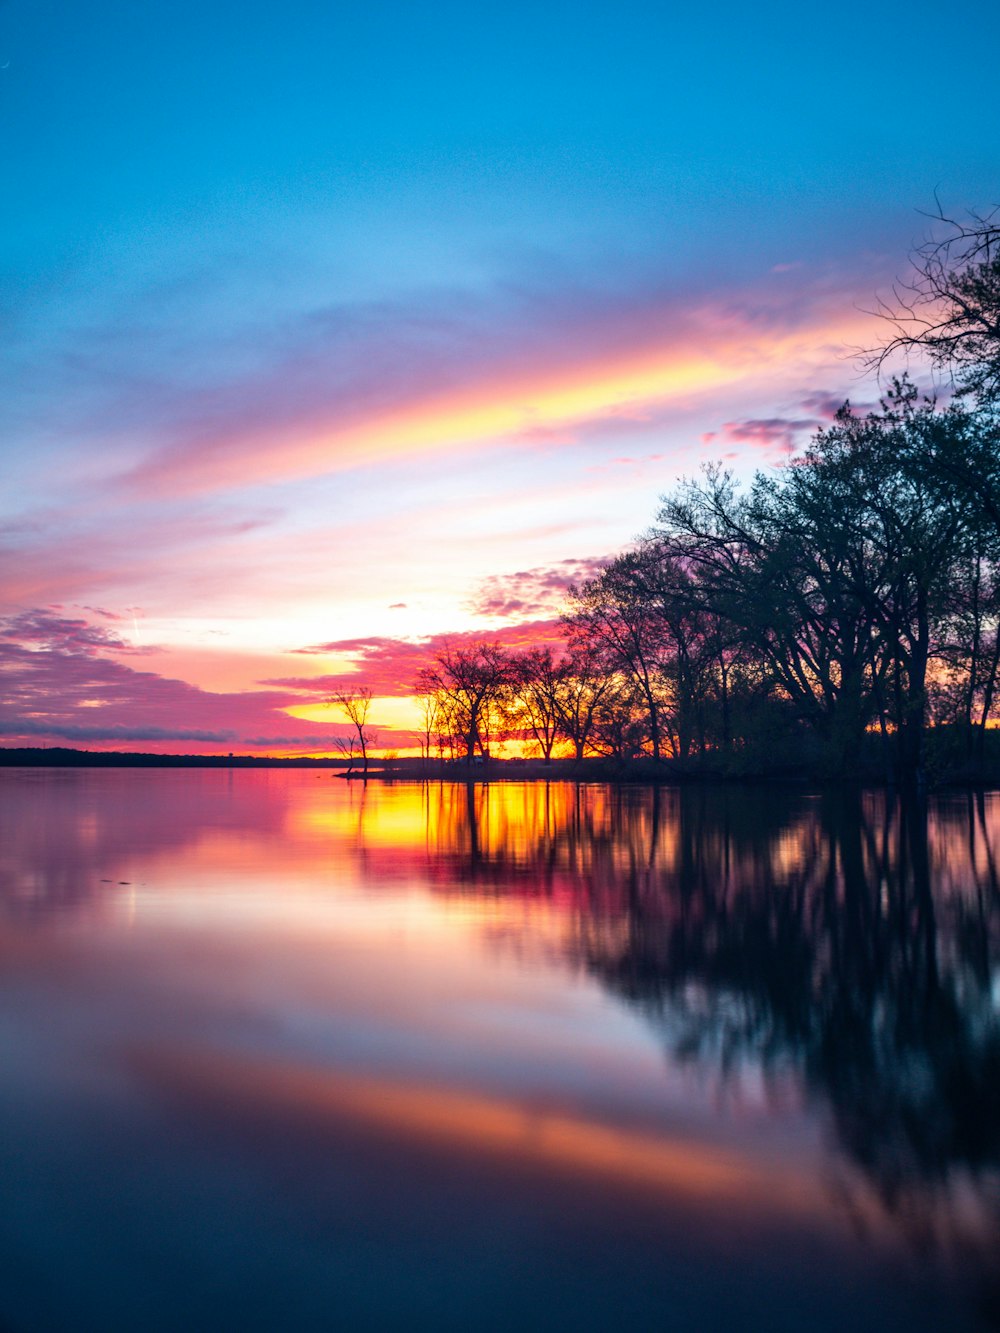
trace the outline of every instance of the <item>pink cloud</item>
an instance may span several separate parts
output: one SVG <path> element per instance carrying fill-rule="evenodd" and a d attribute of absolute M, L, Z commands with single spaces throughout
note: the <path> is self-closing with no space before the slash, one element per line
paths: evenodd
<path fill-rule="evenodd" d="M 325 697 L 335 690 L 360 685 L 369 686 L 377 696 L 408 697 L 413 693 L 415 680 L 420 670 L 432 662 L 436 653 L 446 646 L 470 645 L 480 642 L 500 642 L 513 650 L 548 644 L 558 648 L 564 641 L 561 623 L 557 617 L 526 621 L 503 629 L 444 633 L 417 640 L 411 640 L 380 636 L 338 640 L 295 650 L 300 653 L 352 657 L 356 664 L 354 670 L 316 677 L 293 677 L 262 681 L 262 685 L 298 691 L 305 695 Z"/>
<path fill-rule="evenodd" d="M 807 394 L 801 401 L 802 407 L 824 421 L 832 421 L 844 404 L 844 395 L 822 390 L 816 390 Z"/>
<path fill-rule="evenodd" d="M 92 656 L 100 651 L 113 650 L 120 652 L 133 652 L 132 645 L 110 630 L 93 626 L 84 620 L 57 614 L 62 608 L 27 610 L 8 619 L 0 629 L 0 637 L 47 650 L 65 653 L 80 653 Z"/>
<path fill-rule="evenodd" d="M 726 422 L 716 431 L 708 432 L 702 435 L 702 442 L 707 445 L 717 443 L 723 447 L 738 444 L 749 444 L 769 452 L 779 450 L 787 454 L 794 452 L 803 443 L 806 436 L 814 433 L 823 422 L 815 418 L 789 418 L 776 416 L 768 418 Z"/>
<path fill-rule="evenodd" d="M 555 564 L 488 578 L 481 583 L 475 595 L 467 605 L 474 614 L 489 617 L 534 617 L 558 615 L 564 605 L 569 588 L 593 578 L 608 561 L 610 556 L 568 559 Z"/>
<path fill-rule="evenodd" d="M 0 735 L 12 741 L 92 742 L 117 748 L 167 749 L 192 742 L 199 749 L 232 749 L 251 744 L 309 749 L 332 744 L 332 737 L 347 730 L 332 718 L 328 734 L 291 717 L 282 709 L 302 699 L 298 693 L 282 690 L 213 693 L 151 671 L 141 671 L 103 655 L 122 650 L 117 637 L 80 619 L 56 616 L 49 610 L 37 610 L 7 619 L 0 628 L 0 676 L 5 684 L 0 709 Z"/>

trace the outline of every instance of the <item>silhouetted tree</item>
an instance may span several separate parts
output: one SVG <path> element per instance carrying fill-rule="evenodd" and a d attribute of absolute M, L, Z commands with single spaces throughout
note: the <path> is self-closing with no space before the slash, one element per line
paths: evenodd
<path fill-rule="evenodd" d="M 780 476 L 758 474 L 749 496 L 740 495 L 730 474 L 708 468 L 701 483 L 688 483 L 665 501 L 659 516 L 661 530 L 681 551 L 700 583 L 707 605 L 738 628 L 744 642 L 759 654 L 802 720 L 824 735 L 839 770 L 854 765 L 866 722 L 865 678 L 876 654 L 871 605 L 866 590 L 873 580 L 870 549 L 847 491 L 831 486 L 816 454 Z"/>
<path fill-rule="evenodd" d="M 961 732 L 965 759 L 982 759 L 987 723 L 992 713 L 1000 672 L 1000 536 L 989 528 L 977 532 L 969 549 L 961 558 L 950 585 L 948 611 L 938 651 L 939 668 L 931 684 L 931 707 L 934 720 Z"/>
<path fill-rule="evenodd" d="M 422 725 L 419 735 L 421 757 L 426 761 L 430 760 L 434 738 L 440 735 L 442 719 L 439 702 L 434 694 L 426 694 L 421 699 L 421 721 Z"/>
<path fill-rule="evenodd" d="M 367 727 L 367 718 L 374 693 L 369 687 L 359 687 L 352 691 L 343 690 L 333 693 L 329 701 L 331 705 L 340 709 L 355 728 L 364 775 L 368 773 L 368 748 L 376 741 L 376 734 Z M 353 747 L 350 756 L 353 758 Z"/>
<path fill-rule="evenodd" d="M 420 693 L 434 698 L 453 735 L 461 738 L 467 763 L 471 764 L 477 749 L 485 759 L 489 753 L 489 737 L 499 729 L 503 709 L 508 699 L 513 677 L 512 663 L 508 651 L 499 643 L 481 642 L 469 647 L 445 646 L 436 654 L 433 663 L 418 674 L 417 687 Z"/>
<path fill-rule="evenodd" d="M 573 746 L 576 760 L 582 760 L 592 743 L 598 712 L 606 695 L 613 689 L 614 671 L 608 668 L 606 656 L 588 637 L 581 626 L 569 619 L 566 626 L 569 636 L 567 657 L 557 682 L 556 705 L 562 730 Z"/>
<path fill-rule="evenodd" d="M 563 665 L 557 661 L 550 646 L 528 649 L 511 662 L 510 722 L 513 727 L 529 735 L 538 747 L 546 764 L 551 763 L 552 753 L 561 731 L 561 722 L 559 700 L 564 671 Z"/>
<path fill-rule="evenodd" d="M 940 234 L 913 252 L 911 277 L 895 284 L 891 297 L 879 304 L 879 313 L 887 319 L 892 331 L 884 344 L 868 355 L 869 363 L 881 369 L 895 353 L 918 352 L 928 356 L 932 364 L 951 373 L 962 391 L 976 395 L 980 402 L 996 402 L 1000 395 L 1000 209 L 981 215 L 971 211 L 965 218 L 948 217 L 939 208 L 933 217 Z"/>
<path fill-rule="evenodd" d="M 971 469 L 979 444 L 963 408 L 939 408 L 905 380 L 896 382 L 879 411 L 860 416 L 845 405 L 830 428 L 818 432 L 806 454 L 785 469 L 758 475 L 748 493 L 739 493 L 731 475 L 710 467 L 699 483 L 688 483 L 663 501 L 659 533 L 689 573 L 688 596 L 698 598 L 732 628 L 729 641 L 755 654 L 802 720 L 822 736 L 835 771 L 854 772 L 866 728 L 874 721 L 895 734 L 901 773 L 921 775 L 930 665 L 943 646 L 955 577 L 982 532 L 983 514 L 970 492 L 953 486 L 938 461 L 941 453 Z"/>
<path fill-rule="evenodd" d="M 634 689 L 621 691 L 621 696 L 640 701 L 645 711 L 650 752 L 656 761 L 662 757 L 664 736 L 664 715 L 668 705 L 669 680 L 664 668 L 665 641 L 663 624 L 651 606 L 641 552 L 629 552 L 612 561 L 598 576 L 570 592 L 568 617 L 576 637 L 587 639 L 600 648 L 613 671 L 620 672 L 632 682 Z M 600 707 L 606 711 L 606 696 Z"/>

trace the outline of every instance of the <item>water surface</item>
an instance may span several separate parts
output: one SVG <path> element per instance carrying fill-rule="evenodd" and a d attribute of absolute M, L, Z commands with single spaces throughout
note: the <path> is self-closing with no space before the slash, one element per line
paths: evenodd
<path fill-rule="evenodd" d="M 883 798 L 537 784 L 351 785 L 314 771 L 0 770 L 0 1329 L 561 1329 L 920 1330 L 1000 1328 L 1000 799 L 957 796 L 909 810 Z"/>

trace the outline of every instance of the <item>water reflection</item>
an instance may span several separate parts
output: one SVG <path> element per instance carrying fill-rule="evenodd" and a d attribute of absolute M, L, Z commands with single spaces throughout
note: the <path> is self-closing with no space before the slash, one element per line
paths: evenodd
<path fill-rule="evenodd" d="M 1000 901 L 1000 799 L 992 795 L 948 796 L 918 806 L 873 793 L 782 794 L 741 789 L 663 789 L 546 784 L 344 785 L 317 774 L 77 774 L 4 776 L 0 814 L 0 906 L 9 926 L 42 932 L 51 920 L 94 920 L 114 909 L 114 888 L 140 877 L 208 886 L 238 865 L 241 894 L 298 884 L 327 906 L 351 887 L 376 896 L 416 890 L 439 904 L 483 907 L 480 924 L 491 948 L 531 971 L 537 959 L 592 983 L 654 1033 L 668 1070 L 711 1081 L 718 1104 L 738 1120 L 743 1088 L 757 1088 L 776 1120 L 792 1106 L 827 1133 L 821 1190 L 850 1225 L 873 1234 L 887 1227 L 911 1253 L 941 1266 L 971 1294 L 982 1319 L 1000 1327 Z M 473 1029 L 482 1006 L 497 996 L 462 973 L 468 1023 L 484 1064 L 471 1091 L 443 1085 L 433 1062 L 472 1062 L 454 1030 L 418 1015 L 391 1060 L 396 1084 L 346 1064 L 276 1077 L 270 1065 L 185 1054 L 134 1057 L 132 1066 L 148 1083 L 193 1097 L 273 1104 L 276 1118 L 334 1116 L 383 1127 L 398 1150 L 403 1135 L 448 1143 L 451 1154 L 491 1152 L 582 1174 L 601 1161 L 629 1179 L 656 1178 L 679 1198 L 686 1178 L 728 1182 L 727 1209 L 751 1198 L 760 1213 L 779 1176 L 765 1161 L 731 1157 L 706 1144 L 577 1113 L 525 1111 L 516 1088 L 506 1090 L 511 1054 L 489 1055 L 489 1028 Z M 379 1012 L 384 1050 L 394 945 L 380 942 L 382 971 L 374 980 L 345 966 L 323 1021 L 331 1033 L 349 1004 Z M 413 1055 L 418 1024 L 435 1043 L 434 1054 Z"/>
<path fill-rule="evenodd" d="M 28 922 L 72 909 L 93 909 L 102 897 L 102 884 L 118 884 L 118 876 L 129 877 L 140 864 L 145 871 L 162 856 L 193 848 L 213 837 L 231 841 L 277 837 L 287 824 L 288 788 L 265 772 L 234 790 L 235 773 L 203 771 L 86 770 L 72 769 L 0 770 L 0 911 L 9 920 Z"/>
<path fill-rule="evenodd" d="M 782 1081 L 792 1069 L 828 1115 L 838 1143 L 916 1248 L 946 1247 L 954 1258 L 981 1259 L 984 1303 L 997 1306 L 996 1256 L 1000 1242 L 1000 894 L 997 877 L 998 801 L 978 794 L 912 805 L 877 794 L 837 793 L 802 800 L 744 791 L 558 789 L 435 791 L 425 796 L 436 864 L 451 868 L 457 884 L 560 896 L 571 904 L 572 924 L 565 952 L 656 1025 L 673 1060 L 711 1066 L 734 1081 L 749 1069 Z"/>

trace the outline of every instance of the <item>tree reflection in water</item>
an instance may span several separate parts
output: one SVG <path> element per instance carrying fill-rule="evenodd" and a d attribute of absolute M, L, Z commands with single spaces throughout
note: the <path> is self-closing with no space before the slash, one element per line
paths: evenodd
<path fill-rule="evenodd" d="M 914 1247 L 978 1269 L 984 1310 L 1000 1310 L 1000 1016 L 1000 892 L 996 864 L 1000 803 L 977 794 L 917 804 L 881 794 L 837 791 L 810 799 L 749 790 L 551 787 L 511 802 L 498 788 L 432 789 L 427 796 L 435 863 L 467 891 L 528 892 L 572 901 L 568 955 L 656 1025 L 672 1060 L 714 1070 L 729 1084 L 754 1071 L 776 1086 L 792 1075 L 829 1124 L 842 1157 L 861 1171 L 842 1171 L 835 1185 L 860 1221 L 873 1198 Z"/>

